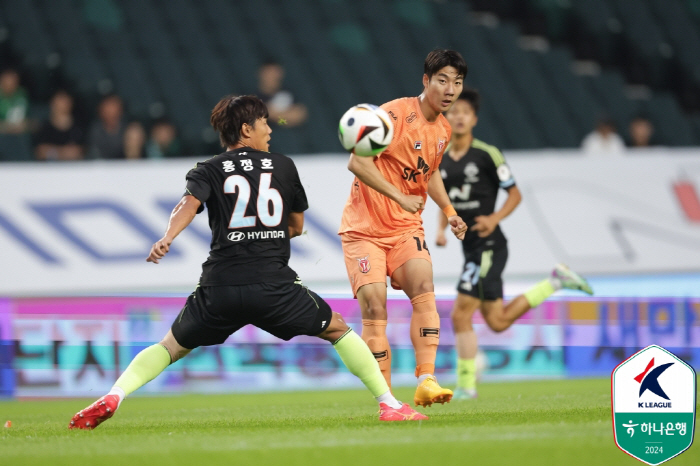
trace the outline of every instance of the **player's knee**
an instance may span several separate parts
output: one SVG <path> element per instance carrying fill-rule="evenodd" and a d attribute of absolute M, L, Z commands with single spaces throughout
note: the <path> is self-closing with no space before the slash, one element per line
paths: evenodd
<path fill-rule="evenodd" d="M 193 350 L 185 348 L 178 343 L 173 334 L 172 331 L 167 332 L 169 333 L 158 343 L 162 346 L 167 350 L 170 356 L 171 360 L 171 364 L 183 358 Z"/>
<path fill-rule="evenodd" d="M 417 283 L 414 289 L 414 296 L 418 296 L 422 294 L 434 292 L 434 285 L 432 280 L 422 280 L 418 283 Z"/>
<path fill-rule="evenodd" d="M 510 327 L 510 323 L 509 322 L 498 319 L 494 319 L 488 320 L 487 318 L 486 322 L 490 329 L 497 333 L 500 333 L 504 331 Z"/>
<path fill-rule="evenodd" d="M 384 303 L 380 298 L 375 300 L 370 300 L 368 304 L 367 308 L 363 313 L 363 319 L 374 320 L 387 320 L 387 312 L 386 307 Z"/>
<path fill-rule="evenodd" d="M 340 314 L 332 311 L 332 316 L 331 321 L 329 325 L 322 333 L 317 336 L 320 338 L 332 342 L 336 341 L 346 333 L 349 329 L 346 323 Z"/>
<path fill-rule="evenodd" d="M 460 308 L 456 307 L 452 309 L 451 318 L 455 331 L 464 331 L 472 329 L 472 320 L 471 322 L 472 313 L 466 308 Z"/>

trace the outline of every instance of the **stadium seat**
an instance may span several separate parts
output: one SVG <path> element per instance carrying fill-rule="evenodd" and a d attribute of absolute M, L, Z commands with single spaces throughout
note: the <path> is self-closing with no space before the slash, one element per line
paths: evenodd
<path fill-rule="evenodd" d="M 279 2 L 272 0 L 94 0 L 0 0 L 0 26 L 9 29 L 8 47 L 19 58 L 34 95 L 49 96 L 55 77 L 46 72 L 60 60 L 58 71 L 86 103 L 113 84 L 113 91 L 124 97 L 130 117 L 147 120 L 155 102 L 165 103 L 167 115 L 180 126 L 184 145 L 201 148 L 211 106 L 224 95 L 256 92 L 259 66 L 268 59 L 280 61 L 288 71 L 284 83 L 309 110 L 309 120 L 300 128 L 278 130 L 277 140 L 283 139 L 288 151 L 338 151 L 336 121 L 348 107 L 361 102 L 381 103 L 397 97 L 420 94 L 423 58 L 434 46 L 459 49 L 470 66 L 466 84 L 480 89 L 483 99 L 477 135 L 503 148 L 576 147 L 601 114 L 609 114 L 622 129 L 639 110 L 648 111 L 657 125 L 659 142 L 670 145 L 696 143 L 699 137 L 693 120 L 658 90 L 673 89 L 685 108 L 692 108 L 700 98 L 700 5 L 696 0 L 591 0 L 572 2 L 553 0 L 446 0 L 442 1 L 302 0 Z M 545 52 L 524 51 L 519 47 L 521 31 L 544 31 L 553 40 L 578 41 L 566 47 L 558 45 Z M 571 72 L 574 56 L 600 61 L 604 70 L 600 76 L 578 77 Z M 651 84 L 653 97 L 649 102 L 629 100 L 624 75 L 629 82 Z M 510 20 L 477 26 L 473 11 L 490 11 Z M 670 114 L 661 123 L 659 109 Z"/>
<path fill-rule="evenodd" d="M 29 134 L 23 134 L 16 135 L 8 134 L 0 134 L 0 161 L 29 161 L 34 160 L 32 146 Z"/>
<path fill-rule="evenodd" d="M 659 139 L 663 141 L 670 141 L 670 145 L 679 146 L 690 146 L 696 144 L 697 140 L 693 134 L 693 129 L 692 125 L 688 119 L 684 118 L 681 110 L 674 96 L 669 93 L 662 93 L 653 96 L 644 107 L 643 109 L 646 114 L 650 115 Z"/>
<path fill-rule="evenodd" d="M 556 47 L 546 53 L 536 54 L 543 71 L 543 76 L 554 91 L 557 99 L 566 105 L 568 111 L 573 116 L 573 123 L 577 136 L 575 146 L 589 130 L 592 121 L 603 112 L 590 88 L 586 87 L 582 79 L 573 75 L 571 70 L 572 58 L 566 49 Z"/>
<path fill-rule="evenodd" d="M 566 101 L 557 99 L 551 91 L 551 87 L 546 85 L 546 78 L 535 61 L 535 53 L 522 51 L 516 47 L 517 37 L 515 29 L 511 26 L 507 25 L 497 29 L 485 29 L 484 31 L 493 48 L 493 55 L 500 57 L 506 74 L 512 77 L 511 81 L 516 91 L 521 98 L 525 105 L 525 110 L 530 114 L 533 121 L 537 124 L 545 138 L 545 145 L 549 147 L 572 147 L 577 145 L 577 136 L 561 103 Z"/>

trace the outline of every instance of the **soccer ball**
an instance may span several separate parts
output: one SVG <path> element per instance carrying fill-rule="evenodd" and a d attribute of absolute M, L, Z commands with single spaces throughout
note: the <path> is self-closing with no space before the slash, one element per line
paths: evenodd
<path fill-rule="evenodd" d="M 371 104 L 359 104 L 349 109 L 340 119 L 338 134 L 341 143 L 346 150 L 360 156 L 374 156 L 385 150 L 392 140 L 394 129 L 389 115 L 381 108 Z"/>

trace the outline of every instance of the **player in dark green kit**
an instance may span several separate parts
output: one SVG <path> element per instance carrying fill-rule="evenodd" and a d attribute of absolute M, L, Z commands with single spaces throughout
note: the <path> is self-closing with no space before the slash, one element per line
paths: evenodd
<path fill-rule="evenodd" d="M 465 89 L 446 115 L 452 127 L 452 139 L 446 155 L 442 160 L 440 170 L 446 190 L 457 213 L 469 226 L 462 243 L 465 260 L 464 267 L 457 289 L 458 295 L 453 307 L 452 318 L 458 357 L 457 366 L 458 381 L 454 400 L 476 398 L 476 357 L 478 345 L 477 338 L 472 326 L 472 316 L 477 309 L 481 309 L 484 320 L 493 331 L 500 332 L 506 330 L 521 316 L 530 309 L 537 306 L 557 290 L 563 288 L 578 290 L 593 294 L 587 281 L 561 263 L 556 266 L 550 276 L 504 306 L 502 274 L 508 258 L 507 241 L 499 225 L 500 221 L 512 213 L 521 201 L 521 194 L 501 152 L 496 148 L 473 137 L 472 130 L 478 121 L 479 95 L 475 90 Z M 440 212 L 437 245 L 443 247 L 446 243 L 444 232 L 448 220 Z M 501 188 L 509 194 L 500 210 L 495 211 L 496 199 Z"/>

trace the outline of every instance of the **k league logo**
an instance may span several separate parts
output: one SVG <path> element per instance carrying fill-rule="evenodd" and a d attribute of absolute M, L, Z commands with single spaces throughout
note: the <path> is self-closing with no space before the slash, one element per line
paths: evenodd
<path fill-rule="evenodd" d="M 680 454 L 691 446 L 694 434 L 696 401 L 696 377 L 694 369 L 672 353 L 657 345 L 650 345 L 619 364 L 612 374 L 611 386 L 612 392 L 613 429 L 616 445 L 627 454 L 647 464 L 656 465 L 664 462 Z"/>

